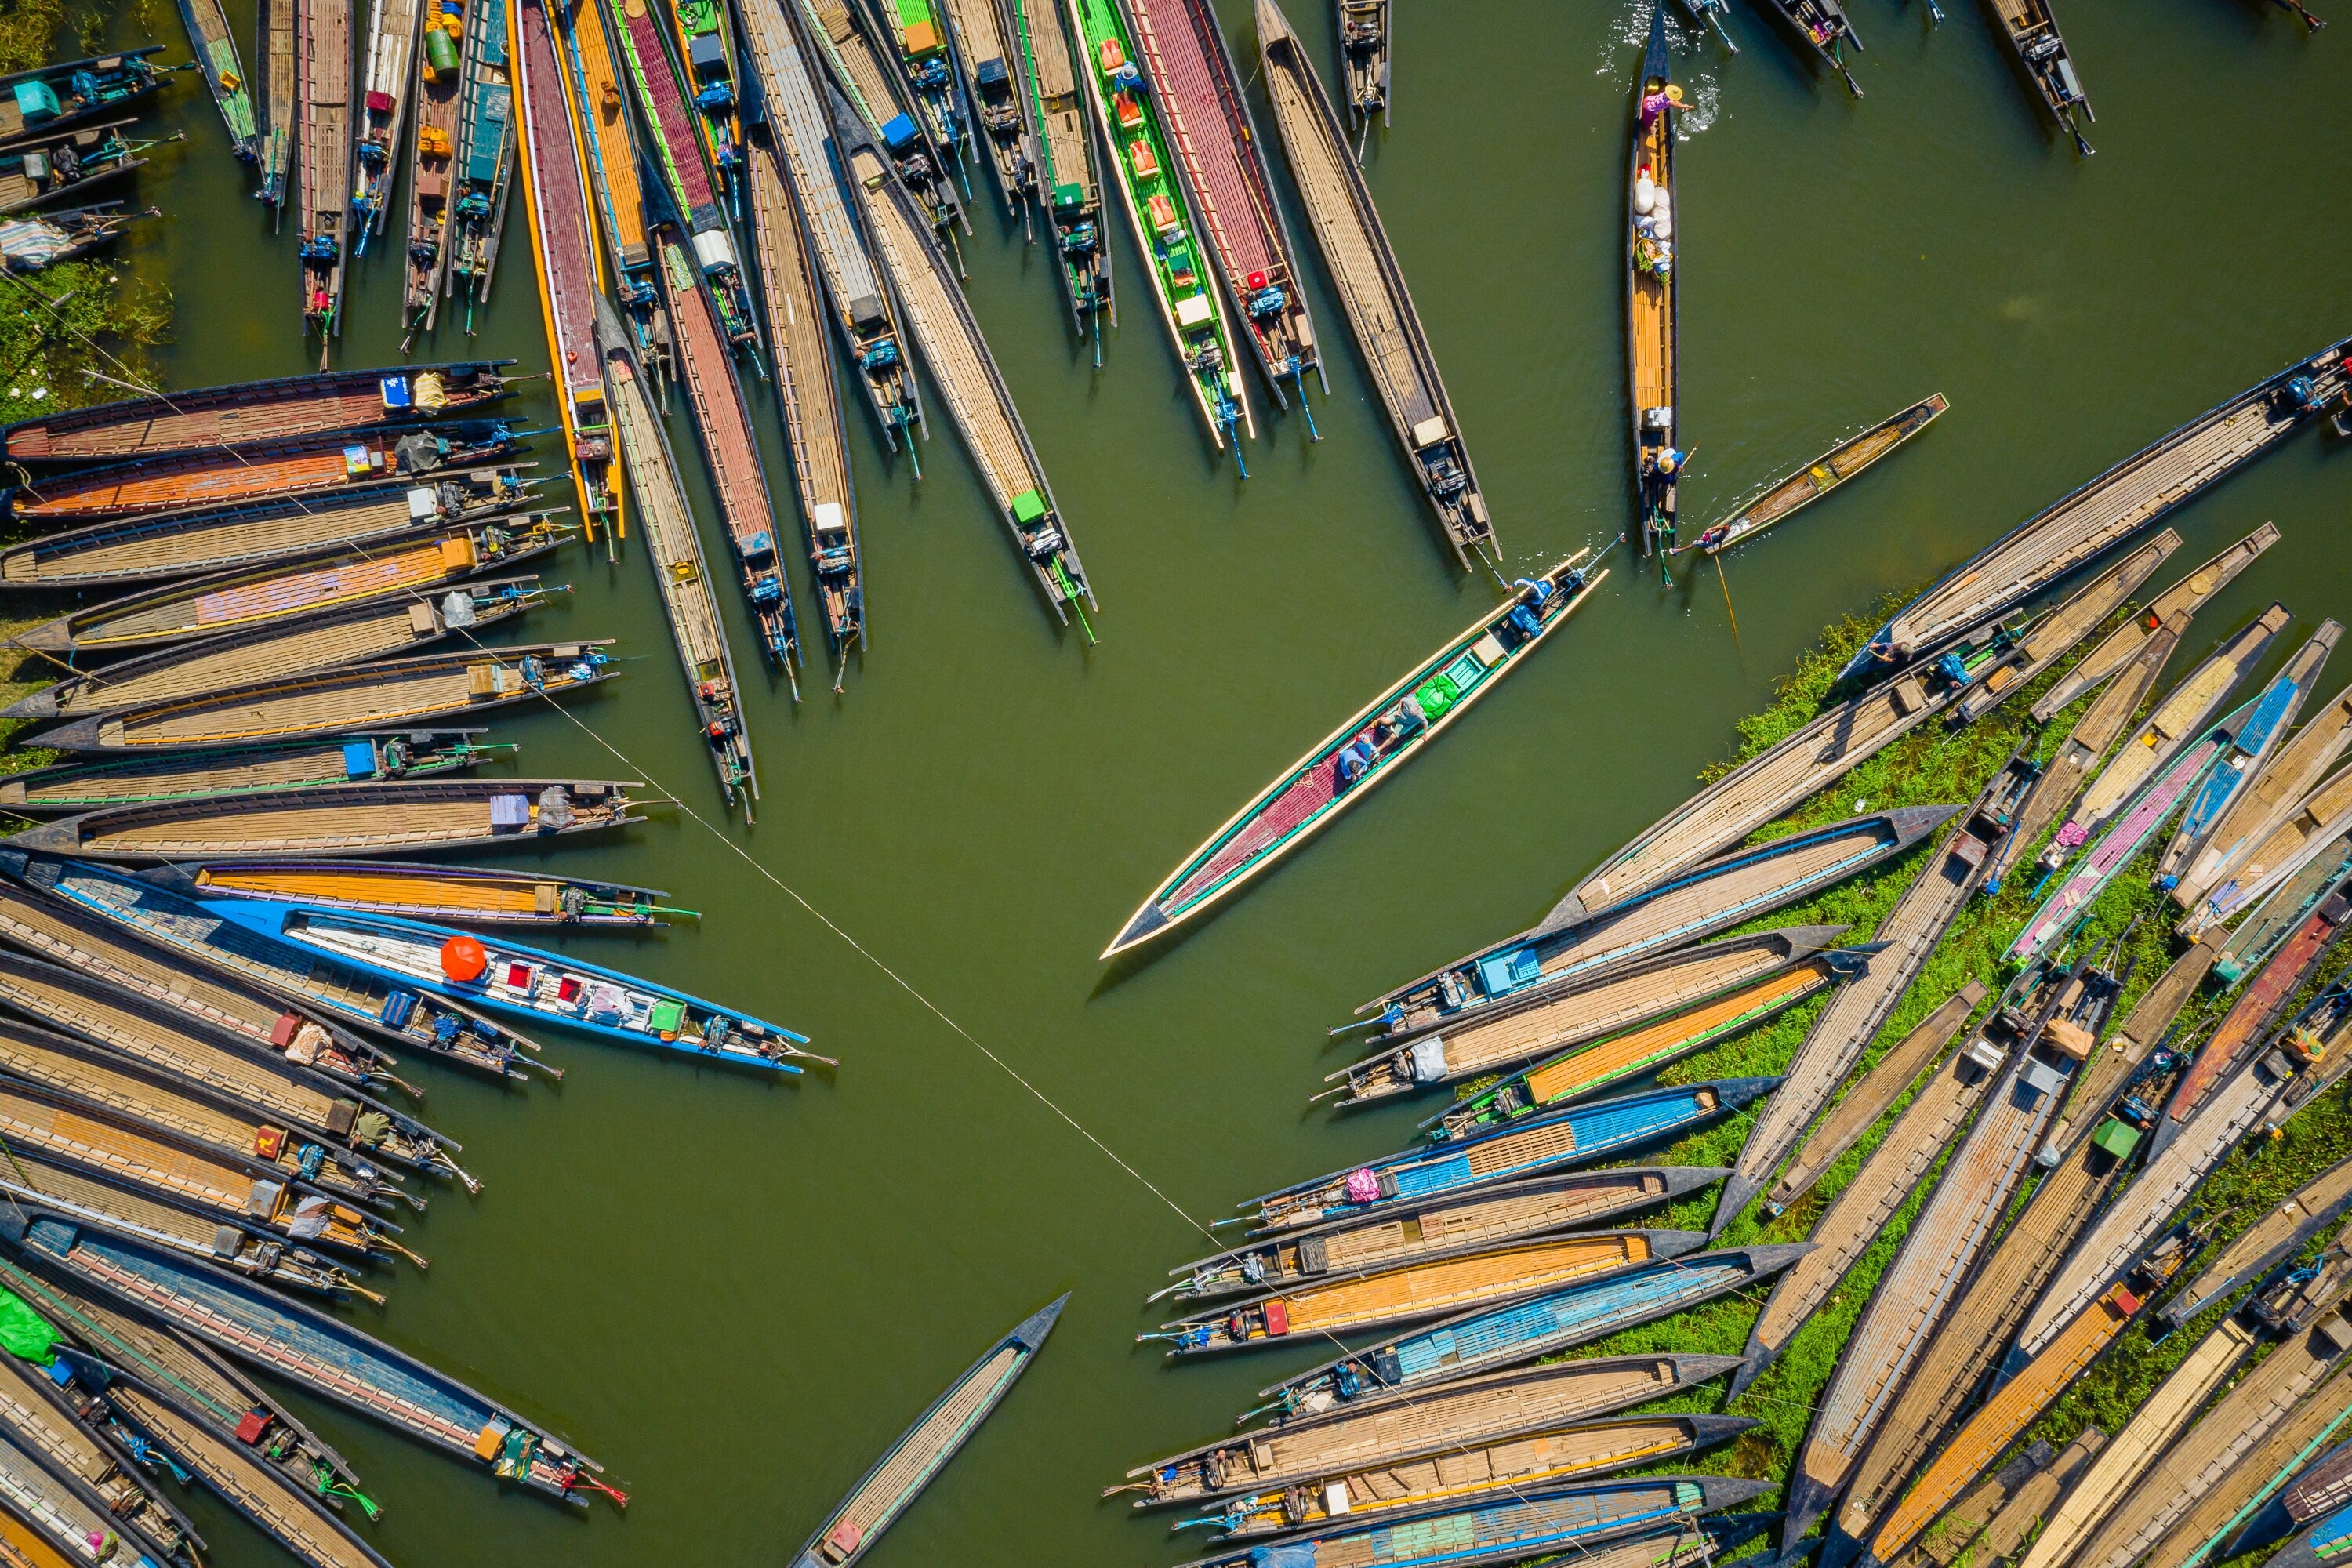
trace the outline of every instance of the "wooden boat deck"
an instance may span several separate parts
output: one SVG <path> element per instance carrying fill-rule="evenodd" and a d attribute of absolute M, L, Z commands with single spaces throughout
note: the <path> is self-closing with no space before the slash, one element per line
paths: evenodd
<path fill-rule="evenodd" d="M 306 863 L 211 862 L 186 868 L 190 889 L 199 897 L 243 897 L 391 915 L 415 921 L 507 925 L 639 925 L 658 923 L 657 916 L 683 912 L 658 905 L 667 895 L 649 889 L 539 873 L 474 867 L 360 860 Z"/>
<path fill-rule="evenodd" d="M 509 46 L 508 5 L 475 0 L 467 12 L 463 61 L 464 85 L 457 153 L 457 199 L 453 220 L 453 245 L 446 289 L 467 301 L 466 327 L 471 333 L 479 310 L 488 300 L 500 247 L 515 165 L 513 62 Z"/>
<path fill-rule="evenodd" d="M 2044 106 L 2060 129 L 2070 135 L 2083 154 L 2093 152 L 2075 115 L 2078 109 L 2084 120 L 2096 121 L 2047 0 L 1995 0 L 1992 7 L 2005 36 Z"/>
<path fill-rule="evenodd" d="M 1257 17 L 1265 84 L 1283 145 L 1332 282 L 1396 435 L 1438 514 L 1461 565 L 1468 571 L 1473 550 L 1501 556 L 1462 432 L 1402 273 L 1341 126 L 1296 33 L 1270 0 L 1257 0 Z"/>
<path fill-rule="evenodd" d="M 1068 28 L 1056 0 L 1002 0 L 1008 11 L 1007 29 L 1020 37 L 1022 81 L 1036 124 L 1038 198 L 1051 214 L 1065 292 L 1082 337 L 1092 328 L 1099 350 L 1101 315 L 1117 320 L 1108 237 L 1103 226 L 1101 176 L 1083 96 L 1075 72 Z"/>
<path fill-rule="evenodd" d="M 2201 850 L 2223 815 L 2261 775 L 2315 688 L 2319 671 L 2341 636 L 2343 626 L 2330 617 L 2295 652 L 2263 689 L 2248 717 L 2231 731 L 2221 760 L 2191 796 L 2172 839 L 2158 860 L 2156 873 L 2160 887 L 2175 889 L 2193 856 Z"/>
<path fill-rule="evenodd" d="M 622 0 L 617 8 L 620 37 L 632 76 L 638 88 L 650 128 L 652 144 L 695 232 L 723 232 L 726 226 L 696 132 L 696 117 L 663 40 L 661 24 L 648 0 Z"/>
<path fill-rule="evenodd" d="M 2331 1167 L 2286 1200 L 2270 1210 L 2213 1258 L 2181 1291 L 2160 1310 L 2165 1321 L 2178 1328 L 2201 1313 L 2205 1309 L 2269 1272 L 2273 1267 L 2300 1253 L 2305 1244 L 2341 1220 L 2352 1207 L 2352 1159 Z"/>
<path fill-rule="evenodd" d="M 1693 542 L 1677 547 L 1677 552 L 1696 548 L 1713 554 L 1771 527 L 1870 467 L 1912 437 L 1948 409 L 1948 400 L 1937 394 L 1834 446 L 1801 470 L 1778 481 L 1725 521 L 1708 526 Z"/>
<path fill-rule="evenodd" d="M 2352 745 L 2352 686 L 2348 686 L 2303 722 L 2218 819 L 2170 894 L 2183 909 L 2194 908 L 2200 896 L 2242 867 L 2254 871 L 2254 853 L 2274 829 L 2290 817 Z"/>
<path fill-rule="evenodd" d="M 370 237 L 383 232 L 395 182 L 419 47 L 422 0 L 371 0 L 361 74 L 355 178 L 351 199 L 354 254 L 364 255 Z"/>
<path fill-rule="evenodd" d="M 1376 112 L 1386 125 L 1389 121 L 1391 75 L 1390 6 L 1388 0 L 1337 0 L 1338 31 L 1343 72 L 1347 82 L 1351 121 L 1360 131 Z"/>
<path fill-rule="evenodd" d="M 278 378 L 113 402 L 16 422 L 0 437 L 6 456 L 18 461 L 81 464 L 110 463 L 366 429 L 457 415 L 508 395 L 502 362 L 459 362 Z M 387 405 L 383 382 L 403 382 L 414 402 L 401 409 Z"/>
<path fill-rule="evenodd" d="M 283 206 L 288 197 L 288 181 L 296 142 L 301 132 L 297 107 L 296 16 L 300 0 L 259 0 L 256 25 L 257 52 L 262 56 L 264 90 L 257 100 L 258 152 L 257 161 L 261 178 L 260 199 L 273 207 L 273 230 L 282 222 Z"/>
<path fill-rule="evenodd" d="M 411 111 L 415 125 L 408 174 L 409 199 L 404 261 L 404 326 L 410 334 L 434 329 L 449 262 L 457 132 L 462 79 L 459 70 L 434 67 L 427 44 L 435 34 L 447 39 L 453 31 L 462 37 L 466 12 L 473 5 L 499 5 L 499 0 L 458 0 L 454 10 L 445 10 L 443 0 L 426 0 L 422 8 L 425 44 L 419 45 Z"/>
<path fill-rule="evenodd" d="M 2160 630 L 2176 612 L 2193 615 L 2281 537 L 2276 526 L 2266 522 L 2151 598 L 2138 614 L 2125 620 L 2049 687 L 2030 710 L 2034 723 L 2045 723 L 2097 685 L 2140 657 L 2144 643 Z M 2179 537 L 2168 528 L 2158 536 L 2158 541 Z"/>
<path fill-rule="evenodd" d="M 301 258 L 300 301 L 306 328 L 320 335 L 323 371 L 329 340 L 339 335 L 346 263 L 350 248 L 349 201 L 355 162 L 352 132 L 356 81 L 352 29 L 354 7 L 348 0 L 269 0 L 289 5 L 294 13 L 295 103 L 299 153 L 292 161 L 298 240 L 306 250 L 315 247 L 325 254 Z"/>
<path fill-rule="evenodd" d="M 568 75 L 573 89 L 572 112 L 587 154 L 583 160 L 599 200 L 600 228 L 612 250 L 616 271 L 625 277 L 640 275 L 651 265 L 644 218 L 645 205 L 625 98 L 621 86 L 617 56 L 602 5 L 577 5 L 562 10 L 562 37 L 569 47 Z"/>
<path fill-rule="evenodd" d="M 2269 646 L 2293 619 L 2284 605 L 2275 604 L 2223 644 L 2168 694 L 2086 790 L 2069 818 L 2091 834 L 2116 819 L 2145 785 L 2203 737 L 2226 700 L 2259 663 Z"/>
<path fill-rule="evenodd" d="M 2342 877 L 2352 839 L 2352 769 L 2338 769 L 2264 836 L 2244 858 L 2236 872 L 2208 891 L 2182 921 L 2182 931 L 2192 936 L 2215 928 L 2261 901 L 2231 934 L 2221 973 L 2232 979 L 2252 969 Z"/>
<path fill-rule="evenodd" d="M 1664 5 L 1654 6 L 1646 59 L 1633 95 L 1635 110 L 1628 177 L 1625 242 L 1626 247 L 1631 449 L 1642 527 L 1640 552 L 1673 547 L 1677 521 L 1677 477 L 1657 468 L 1657 459 L 1667 450 L 1679 450 L 1678 329 L 1680 235 L 1672 212 L 1681 195 L 1675 175 L 1675 110 L 1670 105 L 1645 121 L 1642 113 L 1644 98 L 1669 86 L 1672 62 L 1666 47 Z M 1646 179 L 1666 209 L 1664 237 L 1645 237 L 1639 225 L 1658 218 L 1655 210 L 1642 208 L 1641 186 Z"/>
<path fill-rule="evenodd" d="M 989 163 L 1008 214 L 1024 214 L 1034 186 L 1034 140 L 995 0 L 944 0 L 945 12 L 955 35 L 955 56 L 961 71 L 961 89 L 990 151 Z M 1003 74 L 982 75 L 990 64 Z"/>
<path fill-rule="evenodd" d="M 235 37 L 219 0 L 180 0 L 179 9 L 187 28 L 194 61 L 222 117 L 229 136 L 232 153 L 240 162 L 253 162 L 257 156 L 257 140 L 254 100 L 247 87 L 250 80 L 237 51 Z"/>
<path fill-rule="evenodd" d="M 402 434 L 387 431 L 352 441 L 364 456 L 355 460 L 339 437 L 310 438 L 235 452 L 159 458 L 69 473 L 23 485 L 8 496 L 9 513 L 22 522 L 87 521 L 253 502 L 291 495 L 307 496 L 392 479 L 404 471 L 394 447 Z M 417 427 L 415 435 L 446 437 L 451 450 L 433 465 L 475 466 L 505 453 L 514 445 L 499 426 L 472 422 L 435 428 Z"/>
<path fill-rule="evenodd" d="M 225 1216 L 244 1216 L 261 1181 L 229 1156 L 204 1153 L 134 1131 L 144 1121 L 115 1119 L 26 1094 L 13 1083 L 0 1086 L 0 1128 L 14 1147 Z M 270 1223 L 266 1205 L 260 1222 Z"/>
<path fill-rule="evenodd" d="M 52 1522 L 92 1526 L 101 1541 L 118 1532 L 139 1552 L 161 1549 L 171 1559 L 199 1560 L 204 1541 L 126 1452 L 100 1436 L 108 1413 L 104 1405 L 77 1385 L 73 1394 L 62 1393 L 45 1369 L 13 1356 L 0 1363 L 0 1444 L 5 1444 L 11 1461 L 34 1460 L 28 1470 L 10 1462 L 11 1504 L 27 1506 L 26 1484 L 38 1490 L 41 1501 L 28 1505 Z"/>
<path fill-rule="evenodd" d="M 0 805 L 37 815 L 71 812 L 120 804 L 268 792 L 349 781 L 354 773 L 350 745 L 368 750 L 369 776 L 421 776 L 476 766 L 492 752 L 464 742 L 442 748 L 445 732 L 432 731 L 404 764 L 386 756 L 386 740 L 373 737 L 353 742 L 341 738 L 226 752 L 63 763 L 0 779 Z"/>

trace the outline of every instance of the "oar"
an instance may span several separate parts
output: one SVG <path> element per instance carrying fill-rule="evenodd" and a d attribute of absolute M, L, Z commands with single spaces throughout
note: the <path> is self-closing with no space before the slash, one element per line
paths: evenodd
<path fill-rule="evenodd" d="M 1724 6 L 1719 4 L 1703 5 L 1702 11 L 1706 20 L 1726 46 L 1728 52 L 1736 56 L 1739 51 L 1738 46 L 1729 34 L 1722 18 Z"/>
<path fill-rule="evenodd" d="M 2297 15 L 2311 31 L 2316 32 L 2326 25 L 2325 21 L 2311 12 L 2298 0 L 2276 0 L 2277 4 Z"/>
<path fill-rule="evenodd" d="M 1737 624 L 1736 615 L 1728 591 L 1727 576 L 1718 553 L 1710 557 L 1717 566 L 1735 640 L 1736 649 L 1739 645 L 1739 636 Z"/>

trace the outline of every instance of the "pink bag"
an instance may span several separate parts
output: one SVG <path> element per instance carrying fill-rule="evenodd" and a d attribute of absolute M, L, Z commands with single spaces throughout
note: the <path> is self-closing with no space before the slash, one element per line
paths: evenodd
<path fill-rule="evenodd" d="M 1344 1183 L 1344 1189 L 1347 1198 L 1352 1203 L 1368 1204 L 1377 1201 L 1380 1196 L 1379 1179 L 1370 1168 L 1360 1168 L 1347 1174 Z"/>

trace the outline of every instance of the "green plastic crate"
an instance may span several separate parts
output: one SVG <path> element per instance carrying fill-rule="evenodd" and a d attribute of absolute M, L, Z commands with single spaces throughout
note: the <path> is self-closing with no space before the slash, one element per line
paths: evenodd
<path fill-rule="evenodd" d="M 684 1019 L 685 1007 L 682 1003 L 673 1000 L 663 1000 L 656 1003 L 648 1012 L 648 1025 L 651 1029 L 659 1034 L 676 1034 Z"/>
<path fill-rule="evenodd" d="M 1040 490 L 1033 489 L 1013 499 L 1011 510 L 1014 521 L 1024 527 L 1041 521 L 1046 516 L 1048 510 L 1047 504 Z"/>
<path fill-rule="evenodd" d="M 2102 1122 L 2093 1132 L 2092 1141 L 2096 1147 L 2116 1159 L 2126 1158 L 2135 1149 L 2142 1135 L 2139 1130 L 2112 1117 Z"/>

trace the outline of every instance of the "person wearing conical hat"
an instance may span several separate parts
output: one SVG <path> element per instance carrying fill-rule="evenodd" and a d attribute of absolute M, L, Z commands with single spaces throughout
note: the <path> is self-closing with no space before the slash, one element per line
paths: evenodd
<path fill-rule="evenodd" d="M 1640 110 L 1640 128 L 1646 132 L 1663 112 L 1670 109 L 1679 111 L 1686 107 L 1681 87 L 1670 83 L 1643 96 Z"/>

